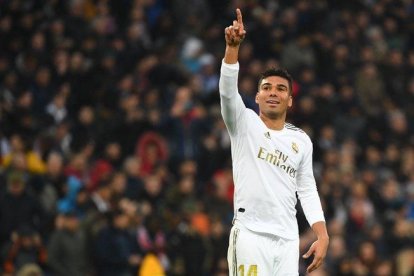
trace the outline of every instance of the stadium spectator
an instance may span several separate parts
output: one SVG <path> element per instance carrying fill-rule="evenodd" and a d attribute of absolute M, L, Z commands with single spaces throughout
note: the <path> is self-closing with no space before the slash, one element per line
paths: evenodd
<path fill-rule="evenodd" d="M 96 237 L 94 249 L 97 272 L 100 275 L 108 276 L 115 275 L 125 276 L 130 275 L 136 275 L 137 268 L 141 261 L 141 257 L 138 253 L 138 247 L 134 241 L 132 235 L 127 231 L 129 224 L 129 218 L 127 214 L 122 211 L 115 210 L 109 214 L 109 225 L 101 229 L 98 233 Z"/>
<path fill-rule="evenodd" d="M 56 220 L 56 229 L 52 234 L 48 243 L 48 265 L 51 271 L 55 275 L 88 275 L 90 268 L 90 257 L 88 256 L 86 236 L 85 235 L 80 228 L 80 222 L 76 214 L 70 211 L 66 211 L 58 216 Z"/>
<path fill-rule="evenodd" d="M 6 252 L 4 260 L 4 273 L 12 275 L 17 272 L 17 273 L 25 267 L 29 265 L 38 264 L 45 268 L 47 257 L 47 253 L 46 249 L 43 244 L 40 236 L 33 228 L 27 225 L 22 225 L 18 230 L 13 233 L 10 243 L 6 244 L 5 248 L 3 248 L 3 252 Z"/>
<path fill-rule="evenodd" d="M 44 230 L 42 224 L 44 221 L 44 212 L 37 198 L 30 193 L 27 186 L 28 180 L 22 172 L 10 171 L 6 175 L 6 181 L 5 185 L 7 186 L 6 191 L 1 195 L 0 206 L 0 240 L 2 243 L 9 240 L 13 232 L 18 230 L 21 226 L 28 225 L 39 231 Z"/>

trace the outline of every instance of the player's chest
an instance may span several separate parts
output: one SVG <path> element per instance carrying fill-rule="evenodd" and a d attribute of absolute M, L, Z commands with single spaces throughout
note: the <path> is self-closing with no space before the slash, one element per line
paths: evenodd
<path fill-rule="evenodd" d="M 303 157 L 303 151 L 300 150 L 303 148 L 302 141 L 293 135 L 276 133 L 260 127 L 248 132 L 249 150 L 250 152 L 257 161 L 267 163 L 268 165 L 283 169 L 289 173 L 297 170 Z"/>

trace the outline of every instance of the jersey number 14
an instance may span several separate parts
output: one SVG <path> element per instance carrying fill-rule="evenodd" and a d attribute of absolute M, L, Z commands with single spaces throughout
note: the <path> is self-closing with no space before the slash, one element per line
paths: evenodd
<path fill-rule="evenodd" d="M 238 275 L 243 276 L 257 276 L 257 265 L 250 265 L 247 272 L 247 275 L 245 275 L 245 267 L 244 265 L 240 265 L 238 268 Z"/>

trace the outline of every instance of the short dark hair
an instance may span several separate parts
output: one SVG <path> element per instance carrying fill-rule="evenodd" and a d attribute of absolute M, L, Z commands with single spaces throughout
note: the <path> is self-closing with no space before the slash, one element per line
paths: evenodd
<path fill-rule="evenodd" d="M 276 68 L 272 67 L 274 68 L 270 68 L 265 71 L 261 73 L 260 78 L 258 82 L 258 90 L 260 90 L 260 87 L 262 80 L 268 77 L 273 76 L 277 76 L 283 78 L 287 80 L 289 85 L 289 94 L 292 95 L 293 83 L 293 79 L 286 69 L 282 68 Z"/>

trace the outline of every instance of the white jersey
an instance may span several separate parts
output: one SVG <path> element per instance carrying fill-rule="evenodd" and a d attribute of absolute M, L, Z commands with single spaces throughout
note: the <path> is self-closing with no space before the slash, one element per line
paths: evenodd
<path fill-rule="evenodd" d="M 296 191 L 300 200 L 306 217 L 310 225 L 318 221 L 325 221 L 312 169 L 312 155 L 313 149 L 311 140 L 302 130 L 286 122 L 283 129 L 279 131 L 269 129 L 254 111 L 245 107 L 237 88 L 239 64 L 226 64 L 222 62 L 220 82 L 221 112 L 231 138 L 231 149 L 234 180 L 235 184 L 234 203 L 235 220 L 250 230 L 279 236 L 288 239 L 298 239 L 298 227 L 296 219 Z"/>

